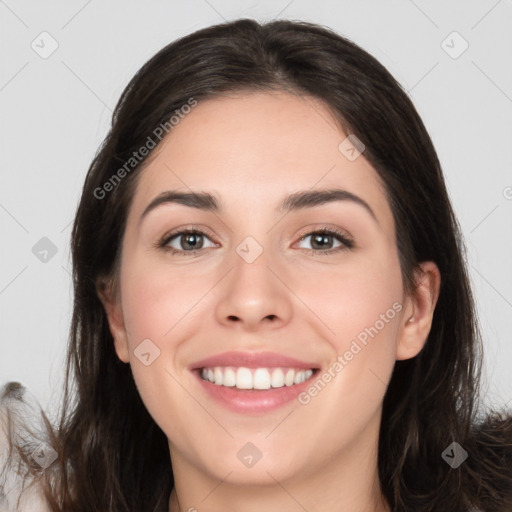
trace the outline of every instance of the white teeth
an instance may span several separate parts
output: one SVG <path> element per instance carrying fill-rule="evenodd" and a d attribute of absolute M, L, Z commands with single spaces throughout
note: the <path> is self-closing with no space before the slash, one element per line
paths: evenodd
<path fill-rule="evenodd" d="M 251 389 L 264 390 L 272 388 L 278 388 L 300 384 L 310 378 L 314 374 L 312 369 L 307 370 L 288 368 L 263 368 L 251 369 L 244 367 L 215 367 L 213 368 L 203 368 L 201 372 L 202 379 L 220 386 L 231 387 L 247 390 Z"/>
<path fill-rule="evenodd" d="M 235 386 L 240 389 L 253 389 L 253 380 L 251 371 L 247 368 L 241 367 L 237 369 L 236 378 L 236 382 Z"/>
<path fill-rule="evenodd" d="M 294 383 L 294 384 L 298 384 L 302 383 L 305 379 L 305 371 L 300 371 L 295 374 Z"/>
<path fill-rule="evenodd" d="M 294 380 L 294 384 L 299 384 L 303 382 L 312 376 L 313 372 L 312 370 L 308 370 L 306 371 L 301 371 L 296 373 L 295 376 Z"/>
<path fill-rule="evenodd" d="M 218 385 L 222 385 L 223 383 L 223 373 L 221 369 L 217 367 L 214 370 L 215 384 Z"/>
<path fill-rule="evenodd" d="M 269 389 L 271 385 L 269 370 L 260 368 L 255 371 L 253 379 L 253 387 L 256 389 Z"/>
<path fill-rule="evenodd" d="M 236 375 L 234 370 L 230 368 L 226 368 L 224 374 L 223 386 L 230 387 L 236 386 Z"/>
<path fill-rule="evenodd" d="M 284 385 L 284 373 L 282 369 L 281 368 L 277 368 L 272 372 L 271 385 L 272 387 L 276 388 L 283 387 Z"/>

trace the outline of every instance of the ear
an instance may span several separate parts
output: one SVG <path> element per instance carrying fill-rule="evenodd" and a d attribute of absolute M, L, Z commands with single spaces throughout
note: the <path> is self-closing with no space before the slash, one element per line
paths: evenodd
<path fill-rule="evenodd" d="M 128 342 L 121 305 L 119 296 L 114 292 L 110 283 L 103 279 L 99 279 L 96 285 L 97 294 L 105 310 L 107 317 L 111 334 L 113 338 L 116 352 L 120 360 L 126 363 L 129 363 L 129 351 Z"/>
<path fill-rule="evenodd" d="M 441 280 L 439 269 L 435 263 L 429 261 L 420 263 L 415 272 L 416 276 L 416 287 L 408 298 L 399 333 L 397 343 L 396 360 L 402 360 L 409 359 L 415 357 L 422 349 L 426 342 L 431 329 L 434 312 L 439 295 Z"/>

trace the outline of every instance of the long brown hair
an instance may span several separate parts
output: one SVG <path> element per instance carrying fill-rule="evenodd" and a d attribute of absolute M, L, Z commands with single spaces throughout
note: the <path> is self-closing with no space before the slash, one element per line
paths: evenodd
<path fill-rule="evenodd" d="M 49 435 L 59 458 L 41 474 L 53 512 L 166 512 L 174 483 L 167 438 L 148 413 L 138 393 L 129 366 L 118 360 L 102 303 L 98 299 L 96 286 L 104 279 L 115 280 L 119 269 L 121 243 L 134 190 L 145 163 L 144 158 L 105 194 L 98 192 L 164 122 L 192 98 L 199 102 L 230 92 L 280 89 L 321 99 L 334 112 L 345 132 L 354 134 L 365 144 L 365 156 L 382 178 L 393 214 L 404 285 L 407 291 L 414 289 L 414 270 L 421 261 L 435 261 L 441 273 L 442 284 L 429 338 L 420 354 L 409 360 L 397 361 L 385 396 L 379 442 L 378 469 L 383 494 L 394 512 L 446 511 L 465 512 L 479 508 L 487 512 L 510 512 L 512 508 L 512 418 L 509 413 L 483 412 L 480 402 L 481 340 L 468 275 L 461 233 L 448 197 L 439 161 L 428 133 L 407 94 L 383 66 L 360 47 L 327 28 L 304 22 L 283 20 L 264 23 L 243 19 L 199 30 L 164 47 L 139 70 L 124 91 L 113 114 L 111 128 L 88 171 L 72 232 L 74 306 L 67 361 L 66 380 L 60 419 Z M 441 455 L 454 441 L 468 452 L 468 459 L 455 469 Z"/>

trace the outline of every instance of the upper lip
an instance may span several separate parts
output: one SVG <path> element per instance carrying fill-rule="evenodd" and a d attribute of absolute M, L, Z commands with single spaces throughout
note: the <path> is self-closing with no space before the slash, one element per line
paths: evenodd
<path fill-rule="evenodd" d="M 208 367 L 237 367 L 258 368 L 281 367 L 286 367 L 304 369 L 319 369 L 318 363 L 304 361 L 274 352 L 251 352 L 231 351 L 215 355 L 199 361 L 195 362 L 190 365 L 191 370 Z"/>

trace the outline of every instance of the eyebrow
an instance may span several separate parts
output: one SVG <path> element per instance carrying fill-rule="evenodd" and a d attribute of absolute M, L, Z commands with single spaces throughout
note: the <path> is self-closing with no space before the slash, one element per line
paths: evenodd
<path fill-rule="evenodd" d="M 334 188 L 336 189 L 314 190 L 309 190 L 296 192 L 286 197 L 277 207 L 276 212 L 285 214 L 289 212 L 318 206 L 339 201 L 349 201 L 363 207 L 378 224 L 378 220 L 374 212 L 368 203 L 357 195 L 345 190 Z M 139 222 L 151 211 L 164 204 L 172 203 L 179 204 L 200 210 L 218 213 L 222 212 L 221 204 L 215 196 L 207 192 L 181 192 L 170 190 L 164 192 L 157 196 L 150 202 L 141 215 Z"/>

